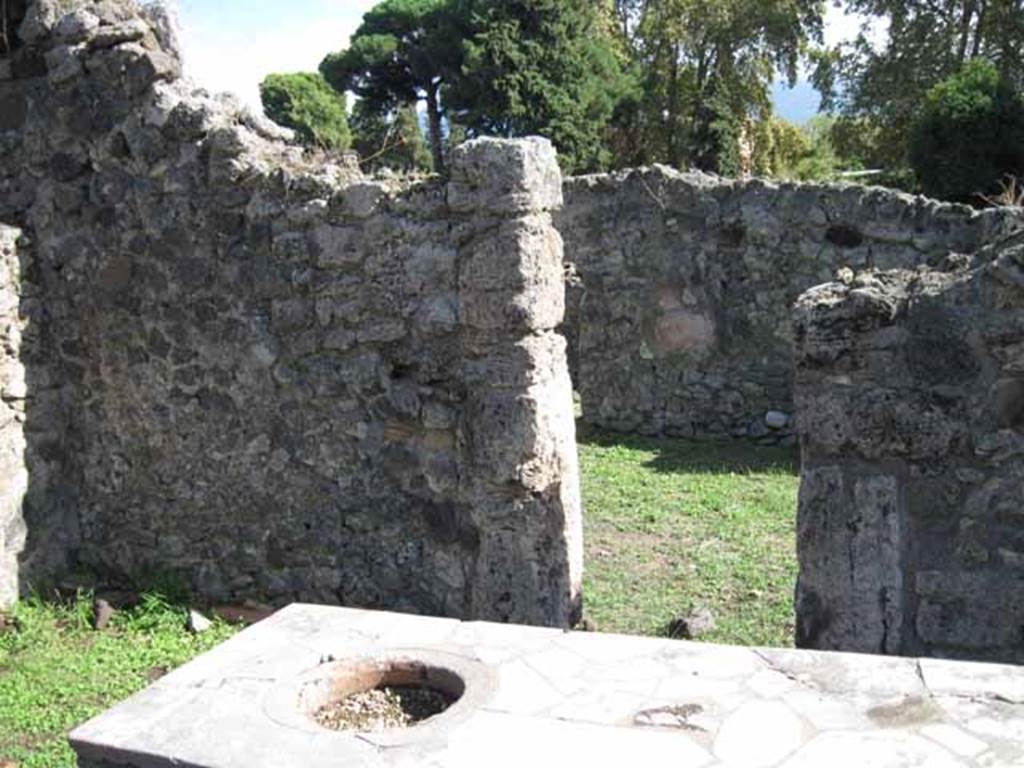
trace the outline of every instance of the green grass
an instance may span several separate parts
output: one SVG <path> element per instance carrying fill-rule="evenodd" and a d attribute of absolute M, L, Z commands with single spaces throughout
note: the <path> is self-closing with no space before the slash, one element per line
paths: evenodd
<path fill-rule="evenodd" d="M 14 625 L 0 631 L 0 767 L 37 768 L 72 768 L 76 762 L 64 736 L 72 728 L 142 688 L 162 674 L 226 639 L 237 629 L 218 620 L 209 631 L 197 636 L 185 630 L 185 611 L 154 595 L 146 595 L 138 607 L 116 614 L 110 626 L 101 633 L 90 629 L 91 597 L 84 594 L 67 604 L 55 604 L 33 599 L 19 604 L 6 620 Z"/>
<path fill-rule="evenodd" d="M 739 644 L 790 645 L 792 636 L 792 593 L 795 576 L 794 533 L 797 481 L 792 452 L 734 445 L 720 446 L 605 435 L 581 429 L 580 446 L 585 511 L 586 563 L 585 587 L 586 615 L 600 631 L 663 635 L 670 620 L 702 605 L 712 610 L 719 626 L 706 640 Z M 0 768 L 74 768 L 74 758 L 64 736 L 70 729 L 147 685 L 151 680 L 229 637 L 237 629 L 218 620 L 209 632 L 195 637 L 185 630 L 185 609 L 151 593 L 136 608 L 117 613 L 109 629 L 98 633 L 90 628 L 91 597 L 84 594 L 64 605 L 32 600 L 19 604 L 9 619 L 14 628 L 0 629 Z"/>
<path fill-rule="evenodd" d="M 737 445 L 709 445 L 602 434 L 581 428 L 579 437 L 583 495 L 586 558 L 584 587 L 585 613 L 599 631 L 664 636 L 672 619 L 702 606 L 711 609 L 718 628 L 703 640 L 744 645 L 792 646 L 793 639 L 793 589 L 796 577 L 795 532 L 798 480 L 793 451 Z"/>

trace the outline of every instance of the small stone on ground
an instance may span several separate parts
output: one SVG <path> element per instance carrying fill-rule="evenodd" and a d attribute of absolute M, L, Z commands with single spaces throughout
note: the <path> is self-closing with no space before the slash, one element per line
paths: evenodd
<path fill-rule="evenodd" d="M 93 603 L 93 620 L 92 625 L 95 630 L 100 631 L 106 628 L 115 612 L 110 603 L 103 599 L 97 598 Z"/>
<path fill-rule="evenodd" d="M 714 616 L 708 608 L 701 608 L 689 615 L 677 617 L 669 625 L 668 632 L 669 638 L 676 639 L 694 640 L 713 632 L 717 626 Z"/>
<path fill-rule="evenodd" d="M 190 609 L 188 614 L 187 627 L 189 631 L 195 634 L 199 634 L 210 629 L 213 623 L 210 620 L 194 609 Z"/>

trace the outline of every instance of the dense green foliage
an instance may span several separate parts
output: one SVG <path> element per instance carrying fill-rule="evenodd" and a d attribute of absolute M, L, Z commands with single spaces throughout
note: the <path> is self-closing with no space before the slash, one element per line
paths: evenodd
<path fill-rule="evenodd" d="M 793 79 L 806 44 L 820 38 L 825 0 L 467 0 L 384 0 L 367 13 L 347 50 L 327 56 L 320 70 L 336 89 L 353 91 L 382 119 L 393 119 L 401 105 L 424 104 L 435 168 L 443 170 L 447 147 L 458 137 L 486 134 L 508 136 L 543 134 L 554 140 L 568 172 L 595 171 L 615 166 L 659 162 L 731 173 L 738 172 L 742 127 L 751 117 L 764 118 L 770 113 L 769 89 L 778 70 Z"/>
<path fill-rule="evenodd" d="M 383 0 L 366 14 L 346 50 L 328 55 L 321 64 L 320 71 L 339 92 L 352 91 L 365 103 L 365 110 L 374 112 L 380 117 L 397 115 L 402 108 L 425 100 L 434 165 L 440 172 L 444 166 L 441 90 L 449 77 L 458 72 L 462 54 L 458 42 L 459 34 L 447 0 Z"/>
<path fill-rule="evenodd" d="M 1024 99 L 1000 73 L 995 64 L 981 59 L 967 61 L 959 73 L 939 83 L 927 93 L 921 115 L 913 125 L 910 146 L 911 163 L 926 193 L 943 198 L 975 203 L 998 192 L 1002 180 L 1008 175 L 1024 177 Z"/>
<path fill-rule="evenodd" d="M 399 107 L 392 115 L 383 115 L 361 100 L 354 107 L 351 119 L 355 148 L 361 158 L 363 170 L 372 171 L 384 168 L 410 173 L 426 173 L 433 170 L 433 158 L 424 138 L 415 108 L 410 105 Z"/>
<path fill-rule="evenodd" d="M 848 142 L 866 166 L 885 170 L 889 181 L 896 182 L 901 178 L 913 184 L 908 172 L 910 136 L 916 117 L 932 87 L 959 72 L 969 60 L 981 58 L 994 63 L 1003 81 L 1019 89 L 1024 82 L 1024 0 L 846 0 L 843 7 L 850 12 L 862 14 L 884 31 L 881 43 L 863 33 L 858 40 L 817 54 L 818 65 L 814 80 L 825 96 L 824 109 L 837 109 L 844 117 L 836 126 L 836 144 L 841 150 Z"/>
<path fill-rule="evenodd" d="M 465 39 L 463 69 L 447 94 L 451 114 L 473 134 L 512 136 L 539 134 L 549 137 L 558 147 L 564 169 L 571 172 L 595 171 L 609 167 L 613 159 L 606 137 L 616 106 L 630 88 L 604 17 L 593 0 L 506 0 L 487 2 L 463 0 L 453 3 L 453 12 L 470 24 L 470 35 Z"/>
<path fill-rule="evenodd" d="M 588 0 L 384 0 L 365 15 L 347 50 L 326 56 L 320 70 L 335 89 L 353 91 L 380 120 L 393 120 L 404 106 L 424 104 L 434 168 L 444 171 L 447 143 L 462 137 L 486 134 L 515 135 L 542 133 L 556 142 L 568 170 L 595 170 L 607 166 L 611 158 L 604 139 L 614 109 L 626 84 L 610 35 L 601 24 L 602 16 Z"/>
<path fill-rule="evenodd" d="M 833 180 L 841 164 L 832 141 L 833 118 L 818 116 L 801 127 L 774 116 L 755 124 L 753 132 L 753 142 L 752 173 L 757 176 L 806 181 L 826 181 Z"/>
<path fill-rule="evenodd" d="M 794 82 L 799 61 L 808 43 L 821 38 L 825 3 L 821 0 L 621 0 L 617 4 L 624 33 L 643 85 L 641 99 L 632 116 L 633 151 L 630 163 L 666 162 L 677 167 L 689 165 L 725 174 L 739 171 L 739 142 L 742 126 L 750 119 L 765 119 L 771 110 L 770 87 L 779 71 Z"/>
<path fill-rule="evenodd" d="M 266 115 L 280 125 L 295 130 L 299 140 L 306 145 L 330 149 L 346 149 L 350 146 L 351 138 L 347 119 L 345 97 L 334 90 L 319 73 L 269 74 L 260 85 L 260 95 Z"/>
<path fill-rule="evenodd" d="M 357 94 L 359 115 L 353 117 L 357 146 L 370 165 L 443 172 L 452 146 L 478 135 L 519 136 L 539 133 L 554 140 L 566 172 L 577 173 L 656 163 L 733 175 L 748 173 L 794 179 L 833 179 L 842 171 L 869 171 L 874 181 L 964 199 L 973 196 L 959 179 L 943 187 L 924 177 L 973 160 L 956 149 L 941 162 L 926 160 L 927 152 L 947 152 L 950 144 L 936 132 L 941 112 L 929 92 L 974 60 L 989 61 L 997 72 L 1004 99 L 1024 85 L 1024 0 L 841 0 L 844 10 L 868 20 L 859 39 L 830 49 L 821 48 L 826 0 L 383 0 L 365 15 L 347 50 L 326 56 L 320 70 L 332 87 Z M 824 94 L 823 109 L 839 116 L 800 127 L 786 125 L 772 114 L 771 88 L 780 77 L 794 83 L 802 61 L 816 63 L 814 82 Z M 1012 157 L 992 151 L 976 170 L 988 180 L 1018 172 Z M 424 162 L 412 109 L 424 115 L 432 160 Z M 913 128 L 927 100 L 930 130 Z M 972 189 L 992 191 L 992 183 L 970 180 Z M 909 162 L 912 131 L 915 163 Z"/>

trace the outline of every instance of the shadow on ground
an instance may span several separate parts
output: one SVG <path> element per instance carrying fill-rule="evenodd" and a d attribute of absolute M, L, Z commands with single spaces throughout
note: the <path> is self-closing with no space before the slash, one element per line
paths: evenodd
<path fill-rule="evenodd" d="M 653 453 L 655 457 L 643 465 L 659 473 L 718 474 L 725 473 L 782 473 L 795 475 L 799 473 L 799 454 L 797 449 L 760 446 L 741 442 L 705 442 L 687 441 L 675 438 L 657 438 L 618 433 L 601 430 L 577 421 L 577 441 L 582 446 L 619 447 Z"/>

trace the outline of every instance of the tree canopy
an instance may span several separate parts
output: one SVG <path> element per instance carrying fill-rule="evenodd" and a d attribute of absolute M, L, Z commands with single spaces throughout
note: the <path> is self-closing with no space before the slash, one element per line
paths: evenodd
<path fill-rule="evenodd" d="M 571 172 L 594 171 L 608 168 L 612 161 L 607 140 L 608 127 L 619 102 L 632 86 L 617 53 L 614 31 L 600 5 L 590 0 L 464 0 L 452 3 L 452 11 L 469 24 L 469 33 L 463 43 L 464 59 L 460 76 L 453 81 L 447 95 L 452 116 L 472 134 L 520 135 L 541 134 L 550 138 L 559 149 L 564 168 Z"/>
<path fill-rule="evenodd" d="M 1003 80 L 1019 89 L 1024 82 L 1024 0 L 845 0 L 846 11 L 864 15 L 868 22 L 888 30 L 881 45 L 865 32 L 853 42 L 819 53 L 814 81 L 825 96 L 824 109 L 837 109 L 849 120 L 867 121 L 877 137 L 872 153 L 874 163 L 892 170 L 907 165 L 908 139 L 915 116 L 932 87 L 960 71 L 971 58 L 992 61 Z"/>
<path fill-rule="evenodd" d="M 372 171 L 384 168 L 405 172 L 429 172 L 433 170 L 433 157 L 423 137 L 415 107 L 408 105 L 400 107 L 392 115 L 383 115 L 366 102 L 358 101 L 353 109 L 350 122 L 353 134 L 353 146 L 359 154 L 364 169 Z"/>
<path fill-rule="evenodd" d="M 346 112 L 345 97 L 332 88 L 319 73 L 269 74 L 260 85 L 261 99 L 266 115 L 278 124 L 295 130 L 298 138 L 303 144 L 329 149 L 346 149 L 350 146 L 351 138 Z"/>
<path fill-rule="evenodd" d="M 753 172 L 799 178 L 826 178 L 841 170 L 882 169 L 881 182 L 938 189 L 927 176 L 942 164 L 922 159 L 930 151 L 959 157 L 940 127 L 966 124 L 949 111 L 950 99 L 980 84 L 977 61 L 988 62 L 1004 102 L 1024 87 L 1024 0 L 834 0 L 869 21 L 859 39 L 827 50 L 822 43 L 827 0 L 382 0 L 367 13 L 346 50 L 327 55 L 319 69 L 330 86 L 357 97 L 358 148 L 377 163 L 442 172 L 453 143 L 479 135 L 545 135 L 556 143 L 565 171 L 576 173 L 659 162 L 731 175 Z M 795 83 L 802 61 L 817 64 L 812 78 L 823 94 L 823 109 L 840 115 L 800 129 L 773 116 L 772 87 L 780 78 Z M 425 115 L 431 160 L 424 162 L 417 110 Z M 1007 174 L 1015 171 L 1005 154 L 991 160 Z M 887 32 L 881 46 L 868 33 L 871 23 Z M 916 177 L 910 164 L 912 139 Z"/>
<path fill-rule="evenodd" d="M 425 101 L 434 166 L 440 171 L 444 168 L 442 90 L 449 76 L 459 71 L 461 51 L 447 0 L 383 0 L 366 13 L 346 50 L 328 55 L 320 65 L 320 70 L 328 82 L 340 92 L 350 91 L 379 115 L 396 113 L 400 108 Z"/>
<path fill-rule="evenodd" d="M 351 92 L 381 115 L 394 115 L 400 105 L 425 105 L 434 167 L 444 171 L 446 128 L 458 123 L 467 136 L 490 134 L 510 136 L 538 133 L 553 139 L 569 172 L 604 170 L 615 165 L 660 162 L 732 173 L 737 170 L 740 132 L 746 120 L 770 113 L 770 87 L 779 70 L 792 80 L 808 44 L 821 38 L 824 0 L 384 0 L 366 14 L 347 50 L 327 56 L 320 70 L 336 89 Z"/>
<path fill-rule="evenodd" d="M 636 138 L 644 149 L 638 159 L 645 163 L 656 160 L 679 166 L 691 164 L 703 169 L 727 173 L 736 171 L 739 133 L 745 120 L 771 112 L 770 87 L 779 72 L 792 82 L 796 79 L 799 61 L 810 42 L 821 40 L 825 2 L 821 0 L 619 0 L 616 8 L 643 80 L 642 105 L 634 114 Z"/>
<path fill-rule="evenodd" d="M 911 163 L 926 193 L 947 199 L 978 203 L 986 196 L 996 194 L 1004 177 L 1008 175 L 1024 177 L 1024 100 L 993 63 L 982 59 L 974 59 L 966 62 L 958 73 L 934 86 L 927 94 L 921 114 L 912 127 L 910 150 Z"/>
<path fill-rule="evenodd" d="M 603 23 L 606 15 L 591 0 L 384 0 L 367 13 L 346 50 L 326 57 L 320 70 L 335 89 L 352 91 L 379 115 L 394 114 L 400 106 L 425 103 L 434 168 L 444 171 L 446 129 L 457 123 L 463 135 L 544 133 L 556 143 L 569 170 L 594 170 L 606 167 L 611 159 L 604 138 L 625 82 L 620 61 L 612 52 L 616 41 Z"/>

